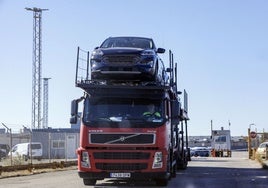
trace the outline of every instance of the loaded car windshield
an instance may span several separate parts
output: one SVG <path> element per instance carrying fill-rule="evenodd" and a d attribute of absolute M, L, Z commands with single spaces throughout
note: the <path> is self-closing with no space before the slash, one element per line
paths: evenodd
<path fill-rule="evenodd" d="M 111 98 L 91 98 L 91 99 L 87 97 L 85 100 L 83 117 L 83 121 L 86 125 L 90 126 L 105 127 L 115 127 L 113 126 L 122 127 L 136 127 L 157 126 L 162 124 L 164 120 L 163 110 L 161 110 L 163 105 L 162 101 L 156 100 L 141 99 Z"/>
<path fill-rule="evenodd" d="M 100 47 L 102 48 L 106 48 L 123 47 L 139 48 L 146 49 L 154 49 L 155 47 L 152 39 L 147 38 L 131 37 L 112 37 L 114 38 L 109 38 L 104 41 Z"/>

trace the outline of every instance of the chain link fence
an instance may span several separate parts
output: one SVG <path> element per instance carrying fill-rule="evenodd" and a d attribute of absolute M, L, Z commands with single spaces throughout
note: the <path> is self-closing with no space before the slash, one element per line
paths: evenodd
<path fill-rule="evenodd" d="M 21 132 L 17 133 L 12 133 L 11 129 L 7 129 L 7 131 L 0 129 L 0 166 L 9 166 L 31 164 L 48 163 L 64 161 L 75 161 L 77 157 L 75 152 L 79 145 L 79 130 L 73 129 L 42 129 L 32 130 L 25 128 Z"/>

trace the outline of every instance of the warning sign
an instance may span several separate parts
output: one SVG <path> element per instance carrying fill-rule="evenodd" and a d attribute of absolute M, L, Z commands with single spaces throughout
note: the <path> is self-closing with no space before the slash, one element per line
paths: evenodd
<path fill-rule="evenodd" d="M 255 131 L 251 131 L 250 134 L 251 139 L 252 138 L 256 138 L 257 134 Z"/>

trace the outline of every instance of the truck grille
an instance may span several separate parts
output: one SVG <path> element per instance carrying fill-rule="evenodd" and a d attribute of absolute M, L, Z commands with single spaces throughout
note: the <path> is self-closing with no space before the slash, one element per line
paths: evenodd
<path fill-rule="evenodd" d="M 145 163 L 96 163 L 96 168 L 100 170 L 126 170 L 130 171 L 141 170 L 147 169 L 148 165 Z"/>
<path fill-rule="evenodd" d="M 95 152 L 93 153 L 94 159 L 117 159 L 122 160 L 127 159 L 131 160 L 132 159 L 149 159 L 150 155 L 150 153 L 138 152 Z"/>
<path fill-rule="evenodd" d="M 118 133 L 112 134 L 94 133 L 90 133 L 89 136 L 89 142 L 93 144 L 154 144 L 155 142 L 155 135 L 153 134 L 148 134 L 132 133 L 124 134 Z"/>
<path fill-rule="evenodd" d="M 120 66 L 132 66 L 138 62 L 140 61 L 140 57 L 135 55 L 107 55 L 105 56 L 104 56 L 102 60 L 106 63 L 111 65 L 111 66 L 115 65 L 114 66 L 122 65 Z"/>

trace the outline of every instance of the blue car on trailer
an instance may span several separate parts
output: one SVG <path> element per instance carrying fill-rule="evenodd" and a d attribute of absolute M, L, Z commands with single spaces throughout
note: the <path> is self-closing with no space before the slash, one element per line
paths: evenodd
<path fill-rule="evenodd" d="M 168 78 L 163 61 L 158 55 L 165 52 L 165 49 L 161 48 L 156 48 L 154 41 L 150 38 L 138 37 L 109 37 L 99 46 L 101 47 L 96 47 L 92 53 L 90 60 L 91 66 L 91 78 L 94 80 L 110 79 L 114 80 L 151 81 L 160 82 L 163 84 L 168 82 Z"/>

